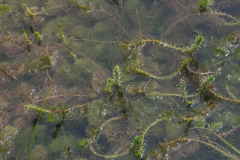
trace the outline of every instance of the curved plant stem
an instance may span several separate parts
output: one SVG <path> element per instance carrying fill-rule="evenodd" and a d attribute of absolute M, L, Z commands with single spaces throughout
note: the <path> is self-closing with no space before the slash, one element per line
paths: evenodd
<path fill-rule="evenodd" d="M 208 72 L 204 73 L 196 72 L 192 71 L 189 67 L 189 65 L 186 66 L 188 67 L 186 67 L 190 73 L 194 74 L 203 75 L 213 74 L 213 72 Z"/>
<path fill-rule="evenodd" d="M 215 15 L 226 16 L 227 17 L 234 20 L 237 24 L 238 20 L 234 17 L 232 15 L 221 12 L 215 12 L 217 11 L 213 12 L 210 14 Z M 225 23 L 225 25 L 226 25 L 226 24 Z"/>
<path fill-rule="evenodd" d="M 240 155 L 240 150 L 239 150 L 227 141 L 224 139 L 219 135 L 215 132 L 214 132 L 211 130 L 207 128 L 200 127 L 196 127 L 194 128 L 198 128 L 210 131 L 211 132 L 217 136 L 217 137 L 231 148 Z"/>
<path fill-rule="evenodd" d="M 233 57 L 229 57 L 231 58 L 225 59 L 215 64 L 208 66 L 208 68 L 214 66 L 215 66 L 228 60 L 230 61 Z"/>
<path fill-rule="evenodd" d="M 237 99 L 232 93 L 229 88 L 227 84 L 226 79 L 224 80 L 225 82 L 226 89 L 228 93 L 233 99 Z"/>
<path fill-rule="evenodd" d="M 116 158 L 126 155 L 128 152 L 129 154 L 129 149 L 128 149 L 124 152 L 120 154 L 110 155 L 111 156 L 103 155 L 102 155 L 98 153 L 94 150 L 93 146 L 91 146 L 89 147 L 92 152 L 93 153 L 98 156 L 101 157 L 109 159 L 110 158 Z"/>
<path fill-rule="evenodd" d="M 230 102 L 237 103 L 239 104 L 240 103 L 240 99 L 236 99 L 226 98 L 226 97 L 221 95 L 214 91 L 210 89 L 209 88 L 209 92 L 212 94 L 216 97 L 222 100 Z"/>
<path fill-rule="evenodd" d="M 190 57 L 189 59 L 185 60 L 182 64 L 180 68 L 175 72 L 172 74 L 168 76 L 156 76 L 145 71 L 141 70 L 141 69 L 140 67 L 136 67 L 135 70 L 136 73 L 141 74 L 148 77 L 152 77 L 152 78 L 161 80 L 168 79 L 172 78 L 181 72 L 192 60 Z"/>
<path fill-rule="evenodd" d="M 107 124 L 115 120 L 118 120 L 123 118 L 119 116 L 116 117 L 112 118 L 111 118 L 98 127 L 100 129 L 101 129 Z"/>
<path fill-rule="evenodd" d="M 228 151 L 228 153 L 218 147 L 217 147 L 214 145 L 210 143 L 199 140 L 191 139 L 191 141 L 198 142 L 210 147 L 219 152 L 225 156 L 233 159 L 237 159 L 235 160 L 240 159 L 230 153 Z"/>
<path fill-rule="evenodd" d="M 87 39 L 81 38 L 83 39 L 77 39 L 73 38 L 73 40 L 81 40 L 79 41 L 83 40 L 81 41 L 87 41 L 97 43 L 95 42 L 100 43 L 111 43 L 109 44 L 114 43 L 124 43 L 124 41 L 105 41 L 95 40 Z M 69 37 L 69 39 L 70 39 L 70 38 Z"/>
<path fill-rule="evenodd" d="M 86 103 L 84 104 L 72 107 L 68 109 L 61 111 L 53 111 L 56 113 L 66 113 L 76 108 L 79 108 L 87 105 L 89 103 Z"/>
<path fill-rule="evenodd" d="M 135 139 L 133 143 L 134 144 L 140 145 L 139 146 L 136 152 L 135 151 L 135 155 L 138 157 L 141 157 L 143 153 L 145 147 L 144 143 L 145 141 L 145 137 L 148 131 L 151 127 L 155 125 L 159 122 L 167 119 L 165 118 L 159 118 L 161 119 L 157 119 L 144 130 L 141 136 L 139 136 L 135 137 Z M 131 145 L 130 149 L 132 147 Z"/>
<path fill-rule="evenodd" d="M 66 96 L 79 97 L 87 97 L 87 95 L 81 95 L 67 94 L 60 94 L 62 95 L 58 95 L 47 97 L 47 99 L 49 99 L 56 98 Z M 34 100 L 32 99 L 33 102 L 36 103 L 40 102 L 45 100 L 46 99 Z"/>
<path fill-rule="evenodd" d="M 140 38 L 140 40 L 132 43 L 123 45 L 123 46 L 132 47 L 141 46 L 145 43 L 151 42 L 152 43 L 156 43 L 156 45 L 157 45 L 170 48 L 171 49 L 179 50 L 179 51 L 190 54 L 196 50 L 197 50 L 198 47 L 204 40 L 202 36 L 197 36 L 193 45 L 190 47 L 183 48 L 170 44 L 167 43 L 166 40 L 164 41 L 153 39 L 144 38 Z"/>
<path fill-rule="evenodd" d="M 153 79 L 150 79 L 145 85 L 143 89 L 143 93 L 145 93 L 147 86 L 151 81 Z"/>

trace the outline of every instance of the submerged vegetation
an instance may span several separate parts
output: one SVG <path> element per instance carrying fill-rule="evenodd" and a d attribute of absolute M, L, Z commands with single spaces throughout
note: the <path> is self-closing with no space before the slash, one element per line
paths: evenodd
<path fill-rule="evenodd" d="M 239 109 L 240 101 L 239 83 L 240 71 L 239 65 L 240 55 L 239 40 L 240 38 L 238 8 L 240 4 L 239 0 L 201 0 L 197 1 L 189 0 L 176 1 L 169 0 L 79 0 L 17 1 L 10 0 L 5 3 L 0 4 L 0 34 L 0 52 L 1 60 L 0 69 L 1 91 L 0 96 L 0 159 L 141 159 L 218 159 L 222 157 L 228 159 L 240 159 L 240 146 L 238 142 L 240 123 Z"/>

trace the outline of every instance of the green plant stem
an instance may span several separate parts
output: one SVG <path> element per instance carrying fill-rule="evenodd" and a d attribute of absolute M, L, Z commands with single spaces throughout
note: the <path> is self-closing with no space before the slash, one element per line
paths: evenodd
<path fill-rule="evenodd" d="M 226 144 L 236 152 L 239 154 L 240 154 L 240 151 L 235 147 L 227 141 L 221 137 L 221 136 L 214 132 L 212 132 Z"/>
<path fill-rule="evenodd" d="M 27 35 L 24 29 L 22 31 L 25 39 L 27 43 L 27 44 L 31 44 L 30 40 L 29 40 Z"/>
<path fill-rule="evenodd" d="M 124 152 L 120 154 L 112 155 L 108 156 L 106 155 L 102 155 L 98 153 L 94 150 L 93 146 L 91 146 L 89 147 L 92 152 L 93 153 L 98 156 L 101 157 L 109 159 L 112 158 L 110 159 L 115 158 L 121 157 L 127 154 L 128 152 L 129 154 L 129 150 L 127 150 Z"/>
<path fill-rule="evenodd" d="M 210 143 L 199 140 L 191 139 L 191 141 L 198 142 L 208 146 L 219 152 L 225 156 L 233 159 L 237 159 L 235 160 L 239 159 L 239 158 L 231 154 L 226 152 L 221 149 Z"/>
<path fill-rule="evenodd" d="M 27 160 L 30 160 L 31 153 L 33 146 L 34 141 L 36 134 L 37 128 L 39 124 L 40 119 L 43 113 L 43 112 L 42 110 L 39 114 L 36 125 L 34 128 L 34 132 L 32 138 L 29 150 L 27 158 Z M 50 92 L 53 85 L 54 79 L 55 81 L 56 71 L 55 74 L 51 84 L 45 97 L 45 99 L 42 105 L 41 109 L 44 109 L 46 104 L 47 98 Z"/>
<path fill-rule="evenodd" d="M 117 65 L 116 65 L 113 71 L 113 75 L 114 85 L 119 86 L 120 84 L 120 76 L 121 72 L 120 71 L 120 67 Z"/>
<path fill-rule="evenodd" d="M 164 120 L 161 118 L 159 119 L 157 119 L 151 124 L 146 128 L 142 134 L 142 138 L 145 139 L 146 134 L 150 128 L 158 123 L 159 122 Z"/>
<path fill-rule="evenodd" d="M 229 88 L 227 84 L 226 79 L 224 80 L 226 89 L 228 94 L 234 99 L 237 99 L 232 93 Z"/>
<path fill-rule="evenodd" d="M 236 99 L 226 98 L 226 97 L 221 95 L 214 91 L 210 89 L 209 92 L 212 94 L 216 97 L 222 100 L 235 103 L 240 104 L 240 99 Z"/>
<path fill-rule="evenodd" d="M 76 108 L 79 108 L 84 106 L 88 104 L 89 103 L 84 103 L 86 104 L 79 105 L 69 108 L 65 110 L 60 110 L 54 111 L 41 108 L 32 104 L 26 105 L 24 105 L 24 108 L 30 109 L 41 112 L 46 113 L 67 113 L 72 110 Z"/>
<path fill-rule="evenodd" d="M 45 113 L 49 113 L 52 111 L 48 110 L 45 109 L 41 108 L 40 108 L 37 106 L 30 104 L 28 105 L 24 105 L 24 109 L 25 108 L 37 111 Z"/>
<path fill-rule="evenodd" d="M 86 41 L 96 43 L 96 42 L 99 43 L 107 43 L 108 44 L 109 43 L 111 44 L 114 43 L 112 44 L 117 43 L 123 43 L 126 41 L 102 41 L 98 40 L 84 39 L 85 38 L 79 39 L 75 39 L 75 38 L 72 40 Z"/>
<path fill-rule="evenodd" d="M 180 68 L 175 72 L 172 74 L 168 76 L 162 76 L 158 77 L 160 76 L 155 76 L 145 71 L 141 70 L 141 69 L 140 67 L 136 67 L 135 70 L 136 73 L 141 74 L 148 77 L 152 77 L 152 78 L 161 80 L 168 79 L 172 78 L 178 74 L 190 63 L 192 59 L 190 58 L 186 60 L 182 63 L 181 68 Z"/>
<path fill-rule="evenodd" d="M 215 132 L 207 128 L 200 127 L 196 127 L 194 128 L 198 128 L 210 131 L 211 132 L 214 134 L 221 140 L 236 152 L 239 154 L 240 154 L 240 150 L 239 150 L 227 141 L 224 139 L 219 135 Z"/>
<path fill-rule="evenodd" d="M 182 94 L 170 93 L 163 93 L 156 91 L 152 91 L 150 92 L 147 94 L 145 94 L 149 97 L 151 97 L 150 93 L 151 94 L 154 94 L 158 96 L 173 96 L 187 98 L 195 97 L 199 95 L 199 93 L 195 93 L 197 94 L 183 96 Z"/>
<path fill-rule="evenodd" d="M 77 60 L 76 55 L 71 52 L 69 54 L 73 57 L 75 61 L 78 61 L 78 58 Z"/>
<path fill-rule="evenodd" d="M 61 23 L 58 23 L 59 31 L 61 39 L 65 42 L 66 40 L 61 28 Z"/>
<path fill-rule="evenodd" d="M 113 117 L 115 118 L 111 118 L 109 119 L 101 125 L 96 129 L 92 130 L 91 135 L 90 133 L 90 138 L 82 139 L 79 141 L 78 145 L 79 147 L 83 147 L 92 143 L 97 139 L 97 135 L 104 126 L 112 121 L 117 120 L 123 118 L 121 117 Z"/>
<path fill-rule="evenodd" d="M 137 41 L 134 43 L 123 45 L 129 47 L 133 47 L 137 46 L 142 45 L 145 43 L 152 42 L 152 43 L 156 43 L 156 45 L 167 47 L 173 49 L 178 50 L 182 52 L 190 54 L 191 53 L 197 49 L 201 42 L 202 43 L 204 41 L 203 37 L 199 36 L 197 37 L 196 37 L 194 45 L 193 45 L 189 48 L 185 48 L 177 47 L 174 45 L 168 44 L 166 41 L 164 42 L 160 40 L 150 39 L 147 38 L 141 39 L 138 41 Z"/>
<path fill-rule="evenodd" d="M 111 92 L 111 87 L 113 83 L 114 80 L 112 78 L 108 78 L 107 83 L 105 90 L 107 92 Z"/>
<path fill-rule="evenodd" d="M 39 32 L 35 31 L 34 31 L 34 33 L 37 37 L 39 42 L 40 41 L 42 40 L 41 34 L 40 36 Z"/>
<path fill-rule="evenodd" d="M 31 11 L 30 10 L 27 6 L 26 4 L 22 4 L 24 8 L 29 15 L 29 16 L 33 17 L 35 14 Z"/>
<path fill-rule="evenodd" d="M 144 130 L 141 136 L 140 142 L 139 143 L 139 147 L 136 153 L 134 154 L 139 157 L 142 156 L 143 151 L 145 146 L 144 145 L 145 138 L 146 134 L 150 128 L 158 123 L 159 122 L 164 120 L 161 118 L 159 119 L 157 119 Z"/>

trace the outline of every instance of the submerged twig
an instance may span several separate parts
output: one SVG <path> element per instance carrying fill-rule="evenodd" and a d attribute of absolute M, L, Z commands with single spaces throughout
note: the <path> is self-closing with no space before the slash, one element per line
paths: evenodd
<path fill-rule="evenodd" d="M 201 75 L 204 75 L 213 74 L 213 72 L 209 72 L 203 73 L 192 71 L 189 67 L 189 65 L 186 66 L 186 67 L 190 73 Z"/>

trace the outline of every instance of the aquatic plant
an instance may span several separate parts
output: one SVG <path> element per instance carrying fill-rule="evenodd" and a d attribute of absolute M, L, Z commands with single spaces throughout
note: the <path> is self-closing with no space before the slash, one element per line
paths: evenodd
<path fill-rule="evenodd" d="M 159 122 L 165 120 L 165 118 L 161 119 L 162 118 L 156 120 L 145 129 L 141 136 L 136 136 L 130 148 L 131 150 L 136 148 L 137 147 L 136 151 L 135 152 L 135 156 L 139 157 L 142 156 L 144 149 L 145 145 L 144 144 L 146 134 L 151 127 L 155 125 Z"/>
<path fill-rule="evenodd" d="M 28 8 L 26 4 L 22 4 L 24 8 L 29 15 L 29 16 L 33 17 L 34 15 L 34 13 Z"/>
<path fill-rule="evenodd" d="M 206 12 L 213 1 L 202 0 L 193 2 L 186 0 L 179 1 L 169 0 L 152 1 L 132 0 L 107 1 L 73 0 L 67 1 L 57 0 L 50 0 L 46 2 L 39 2 L 31 1 L 19 8 L 15 1 L 9 1 L 6 9 L 8 14 L 1 16 L 1 54 L 0 77 L 5 89 L 9 87 L 15 98 L 27 100 L 23 105 L 4 98 L 0 99 L 2 103 L 0 110 L 2 114 L 12 111 L 9 106 L 19 111 L 23 106 L 27 110 L 24 116 L 40 113 L 34 122 L 34 134 L 27 129 L 22 131 L 21 135 L 25 141 L 17 140 L 17 158 L 33 158 L 31 152 L 48 149 L 47 159 L 65 158 L 72 159 L 82 157 L 89 159 L 104 158 L 133 159 L 133 156 L 150 159 L 149 151 L 153 150 L 156 159 L 177 159 L 184 158 L 195 159 L 193 154 L 198 151 L 200 159 L 207 159 L 203 156 L 211 157 L 211 152 L 205 153 L 200 144 L 206 145 L 221 155 L 234 159 L 239 158 L 228 151 L 232 150 L 239 154 L 239 146 L 232 137 L 223 137 L 237 130 L 239 121 L 238 110 L 239 99 L 240 95 L 238 91 L 239 64 L 239 46 L 238 17 L 230 14 L 229 10 L 223 9 L 240 3 L 236 1 L 220 1 L 214 5 L 214 12 Z M 40 119 L 50 130 L 50 134 L 38 136 L 39 128 Z M 27 124 L 26 118 L 22 118 L 20 124 Z M 38 39 L 38 46 L 34 42 L 34 36 Z M 22 81 L 30 85 L 24 87 Z M 18 86 L 18 90 L 8 86 Z M 0 117 L 0 127 L 4 124 Z M 70 150 L 78 150 L 70 155 Z M 10 21 L 11 26 L 3 24 Z M 216 135 L 222 143 L 216 140 Z M 224 123 L 225 118 L 230 121 Z M 32 141 L 28 138 L 24 136 L 32 137 Z M 18 34 L 23 35 L 17 39 Z M 30 27 L 30 32 L 25 29 Z M 11 31 L 12 27 L 17 31 Z M 37 145 L 33 143 L 35 138 Z M 19 34 L 24 27 L 23 33 Z"/>
<path fill-rule="evenodd" d="M 126 44 L 119 44 L 127 48 L 130 47 L 138 47 L 144 45 L 146 43 L 150 42 L 156 44 L 157 46 L 164 47 L 169 47 L 167 48 L 178 50 L 182 52 L 190 54 L 195 51 L 196 51 L 199 46 L 200 45 L 204 42 L 204 38 L 201 36 L 196 36 L 195 40 L 192 46 L 190 47 L 182 48 L 178 46 L 174 45 L 176 44 L 172 45 L 171 42 L 169 45 L 166 41 L 166 39 L 164 42 L 160 40 L 151 39 L 143 38 L 145 39 L 140 38 L 140 40 L 135 42 L 136 43 L 129 43 L 128 40 Z"/>
<path fill-rule="evenodd" d="M 63 41 L 65 41 L 65 37 L 62 31 L 61 27 L 61 23 L 58 23 L 59 30 L 60 36 L 61 37 Z"/>
<path fill-rule="evenodd" d="M 30 52 L 30 44 L 31 44 L 30 40 L 29 40 L 27 35 L 24 29 L 22 31 L 25 39 L 27 43 L 27 47 L 29 52 Z"/>
<path fill-rule="evenodd" d="M 1 4 L 0 7 L 0 14 L 3 15 L 4 15 L 10 11 L 10 9 L 7 5 Z"/>
<path fill-rule="evenodd" d="M 116 65 L 113 71 L 113 78 L 108 78 L 107 83 L 105 90 L 107 92 L 111 92 L 111 86 L 114 85 L 117 87 L 120 85 L 121 81 L 120 79 L 121 75 L 120 67 L 117 65 Z"/>
<path fill-rule="evenodd" d="M 80 3 L 82 3 L 75 0 L 70 0 L 73 4 L 82 9 L 83 9 L 84 13 L 86 13 L 90 11 L 91 9 L 91 7 L 89 6 L 87 6 L 79 4 Z"/>
<path fill-rule="evenodd" d="M 213 0 L 199 0 L 199 3 L 200 11 L 206 11 L 208 9 L 209 5 L 213 5 Z"/>
<path fill-rule="evenodd" d="M 147 72 L 143 71 L 142 71 L 140 67 L 136 67 L 135 70 L 136 73 L 149 77 L 151 77 L 155 79 L 159 79 L 161 80 L 168 79 L 172 78 L 181 72 L 192 60 L 190 57 L 189 59 L 185 60 L 182 64 L 180 69 L 179 69 L 175 72 L 172 74 L 168 76 L 163 76 L 161 77 L 155 76 Z"/>
<path fill-rule="evenodd" d="M 37 36 L 38 40 L 38 45 L 40 46 L 42 43 L 42 36 L 36 31 L 34 31 L 34 34 Z"/>

